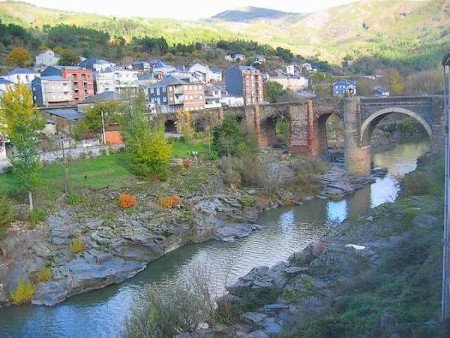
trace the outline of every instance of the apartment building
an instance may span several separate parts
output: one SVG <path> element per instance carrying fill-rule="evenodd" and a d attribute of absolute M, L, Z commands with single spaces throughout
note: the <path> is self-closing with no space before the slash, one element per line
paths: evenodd
<path fill-rule="evenodd" d="M 233 96 L 243 97 L 244 105 L 254 105 L 263 103 L 263 79 L 260 71 L 252 66 L 233 66 L 226 71 L 224 78 L 227 92 Z"/>
<path fill-rule="evenodd" d="M 68 66 L 50 66 L 43 71 L 41 75 L 44 76 L 61 76 L 62 78 L 70 80 L 72 84 L 72 100 L 70 103 L 71 105 L 75 105 L 79 102 L 85 99 L 86 97 L 94 95 L 94 79 L 92 70 L 80 67 Z"/>
<path fill-rule="evenodd" d="M 66 79 L 60 76 L 42 76 L 34 79 L 31 84 L 32 93 L 34 102 L 37 106 L 42 107 L 68 106 L 73 100 L 72 82 L 68 79 Z"/>

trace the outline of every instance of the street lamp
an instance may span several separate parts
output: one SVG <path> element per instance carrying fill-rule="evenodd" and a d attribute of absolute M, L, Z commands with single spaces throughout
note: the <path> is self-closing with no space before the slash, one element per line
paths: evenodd
<path fill-rule="evenodd" d="M 450 106 L 450 53 L 447 53 L 444 57 L 442 63 L 444 70 L 444 103 L 445 125 L 445 174 L 444 185 L 445 189 L 444 204 L 444 227 L 443 250 L 443 263 L 442 286 L 442 299 L 441 318 L 443 322 L 450 318 L 450 308 L 449 310 L 450 303 L 449 298 L 450 294 L 449 271 L 450 249 L 450 232 L 449 217 L 450 213 L 449 198 L 449 182 L 450 156 L 449 152 L 450 138 L 450 126 L 449 122 Z"/>

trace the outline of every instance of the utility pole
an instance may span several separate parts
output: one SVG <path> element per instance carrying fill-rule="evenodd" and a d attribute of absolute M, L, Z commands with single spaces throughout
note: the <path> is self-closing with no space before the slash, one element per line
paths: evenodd
<path fill-rule="evenodd" d="M 106 134 L 105 130 L 104 113 L 102 108 L 101 112 L 102 126 L 102 138 L 103 144 L 106 144 Z"/>
<path fill-rule="evenodd" d="M 450 139 L 450 122 L 449 118 L 450 112 L 450 53 L 447 53 L 443 59 L 442 64 L 444 68 L 444 103 L 445 125 L 445 172 L 444 187 L 445 191 L 444 202 L 444 225 L 443 248 L 443 257 L 442 292 L 442 298 L 441 319 L 443 322 L 449 320 L 450 316 L 450 302 L 449 298 L 450 294 L 449 268 L 450 258 L 450 223 L 449 225 L 450 217 L 450 212 L 449 181 L 450 157 L 449 151 Z"/>

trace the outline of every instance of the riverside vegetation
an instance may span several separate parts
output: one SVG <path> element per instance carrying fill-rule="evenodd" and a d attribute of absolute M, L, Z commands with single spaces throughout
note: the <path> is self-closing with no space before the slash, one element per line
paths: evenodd
<path fill-rule="evenodd" d="M 276 151 L 259 151 L 252 135 L 232 117 L 226 117 L 222 124 L 214 129 L 211 151 L 207 142 L 202 143 L 175 141 L 169 142 L 160 135 L 163 147 L 154 142 L 148 143 L 155 131 L 145 137 L 138 136 L 144 129 L 138 100 L 132 106 L 138 110 L 136 119 L 127 119 L 134 126 L 140 126 L 125 137 L 128 146 L 123 151 L 94 158 L 68 161 L 69 175 L 66 183 L 66 171 L 58 164 L 50 164 L 39 168 L 40 183 L 35 190 L 35 215 L 25 211 L 23 190 L 17 189 L 17 176 L 14 170 L 0 176 L 1 197 L 4 202 L 1 212 L 5 215 L 2 227 L 3 238 L 0 242 L 0 263 L 6 267 L 0 274 L 0 303 L 9 304 L 21 281 L 32 284 L 35 290 L 26 300 L 38 304 L 54 305 L 72 295 L 119 282 L 141 271 L 147 263 L 178 247 L 189 243 L 215 239 L 230 241 L 248 235 L 259 228 L 254 222 L 259 212 L 269 207 L 300 202 L 306 196 L 318 192 L 321 184 L 317 177 L 324 172 L 326 166 L 305 157 L 295 157 Z M 166 154 L 161 158 L 151 155 L 151 163 L 147 162 L 147 151 L 165 151 L 165 146 L 171 146 L 175 155 L 186 158 L 167 161 Z M 357 181 L 353 189 L 369 181 Z M 194 150 L 199 154 L 194 158 L 189 155 Z M 141 161 L 136 168 L 133 157 Z"/>
<path fill-rule="evenodd" d="M 273 267 L 256 267 L 228 288 L 228 294 L 218 299 L 218 308 L 210 310 L 199 318 L 195 305 L 205 295 L 188 287 L 184 291 L 188 296 L 172 298 L 174 302 L 188 300 L 192 310 L 185 320 L 184 325 L 173 325 L 162 316 L 169 309 L 176 308 L 177 304 L 160 302 L 144 303 L 152 309 L 147 308 L 132 317 L 127 331 L 135 335 L 150 336 L 147 330 L 150 326 L 171 334 L 183 332 L 186 337 L 243 336 L 265 336 L 275 334 L 282 337 L 351 337 L 360 336 L 407 337 L 448 336 L 448 328 L 438 323 L 440 304 L 442 247 L 440 239 L 442 235 L 443 158 L 432 158 L 425 156 L 420 162 L 417 170 L 406 175 L 401 184 L 401 196 L 393 203 L 387 203 L 345 221 L 319 242 L 313 243 L 301 252 L 294 253 L 286 262 L 281 262 Z M 197 310 L 206 311 L 203 302 Z M 196 328 L 189 327 L 188 323 L 197 323 Z M 157 298 L 152 290 L 150 299 Z M 210 328 L 199 328 L 206 323 Z M 162 290 L 158 297 L 166 293 Z"/>

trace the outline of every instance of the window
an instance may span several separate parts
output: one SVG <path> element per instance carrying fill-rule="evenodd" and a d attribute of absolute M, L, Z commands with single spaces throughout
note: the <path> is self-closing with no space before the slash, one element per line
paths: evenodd
<path fill-rule="evenodd" d="M 160 93 L 160 88 L 156 88 L 156 95 L 158 95 L 159 97 Z"/>
<path fill-rule="evenodd" d="M 163 102 L 166 103 L 167 103 L 167 97 L 164 96 L 163 98 Z"/>

